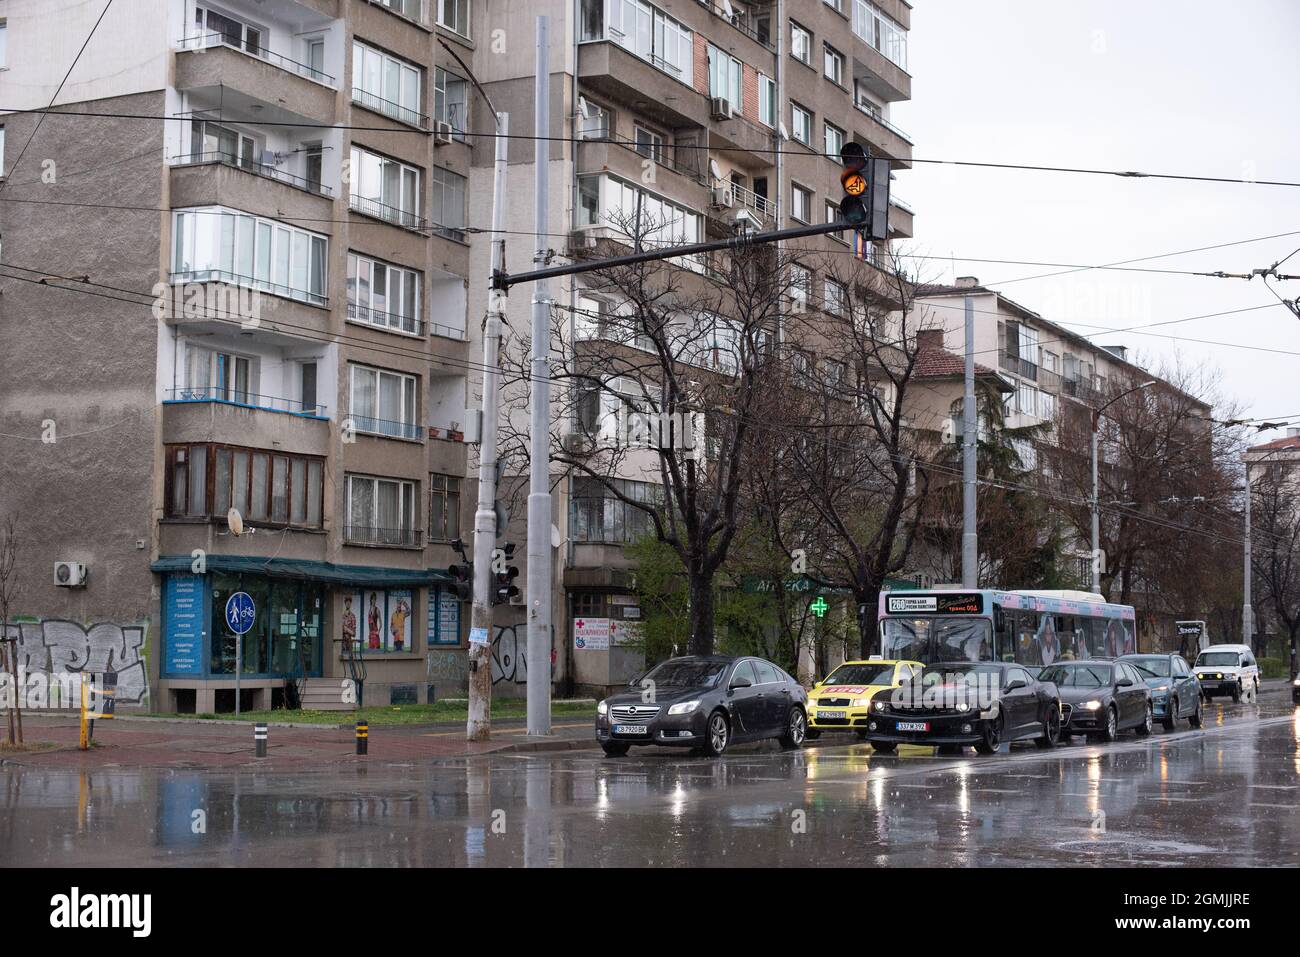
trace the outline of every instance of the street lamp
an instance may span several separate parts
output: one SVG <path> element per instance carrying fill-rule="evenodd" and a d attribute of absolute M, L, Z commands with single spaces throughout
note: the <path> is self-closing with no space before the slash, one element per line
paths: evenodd
<path fill-rule="evenodd" d="M 1099 513 L 1098 503 L 1099 495 L 1098 466 L 1098 436 L 1100 419 L 1106 408 L 1128 395 L 1157 384 L 1157 380 L 1149 380 L 1116 395 L 1097 409 L 1092 410 L 1091 423 L 1091 460 L 1092 486 L 1091 509 L 1092 585 L 1093 593 L 1100 593 L 1100 574 Z"/>

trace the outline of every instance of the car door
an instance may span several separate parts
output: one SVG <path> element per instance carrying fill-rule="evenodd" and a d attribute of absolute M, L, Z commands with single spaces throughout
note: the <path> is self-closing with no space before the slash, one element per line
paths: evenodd
<path fill-rule="evenodd" d="M 790 695 L 789 690 L 780 679 L 778 670 L 770 663 L 762 659 L 753 659 L 753 664 L 758 676 L 759 699 L 762 704 L 762 714 L 763 726 L 760 733 L 769 736 L 783 732 L 790 703 Z"/>
<path fill-rule="evenodd" d="M 1130 665 L 1118 662 L 1115 667 L 1116 697 L 1119 707 L 1119 723 L 1121 727 L 1135 726 L 1142 723 L 1145 717 L 1146 697 L 1146 684 Z M 1119 686 L 1122 680 L 1128 680 L 1127 686 Z"/>
<path fill-rule="evenodd" d="M 758 678 L 751 659 L 743 659 L 736 663 L 728 680 L 728 697 L 734 717 L 732 732 L 733 739 L 753 737 L 760 733 L 765 721 L 763 700 L 758 683 Z M 731 686 L 737 678 L 746 678 L 750 683 L 749 687 L 737 688 Z"/>
<path fill-rule="evenodd" d="M 1175 675 L 1173 686 L 1179 705 L 1180 713 L 1178 717 L 1195 712 L 1197 698 L 1199 694 L 1199 690 L 1196 680 L 1192 674 L 1188 665 L 1181 656 L 1173 656 L 1171 672 Z"/>
<path fill-rule="evenodd" d="M 1036 703 L 1033 678 L 1022 668 L 1009 668 L 1006 674 L 1004 689 L 1015 681 L 1024 682 L 1022 687 L 1004 690 L 1003 701 L 1007 716 L 1006 726 L 1004 732 L 1008 739 L 1016 737 L 1023 733 L 1033 722 Z"/>

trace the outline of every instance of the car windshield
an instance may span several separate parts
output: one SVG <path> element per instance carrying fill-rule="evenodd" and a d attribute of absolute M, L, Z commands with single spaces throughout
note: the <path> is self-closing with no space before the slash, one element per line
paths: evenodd
<path fill-rule="evenodd" d="M 1199 656 L 1196 663 L 1198 667 L 1208 666 L 1225 667 L 1237 666 L 1240 662 L 1240 655 L 1235 652 L 1205 652 Z"/>
<path fill-rule="evenodd" d="M 893 664 L 844 664 L 834 670 L 822 683 L 826 685 L 867 685 L 888 684 L 892 683 Z"/>
<path fill-rule="evenodd" d="M 1110 686 L 1112 677 L 1112 669 L 1108 666 L 1093 664 L 1052 665 L 1041 670 L 1039 677 L 1042 681 L 1054 683 L 1059 687 L 1097 688 Z"/>
<path fill-rule="evenodd" d="M 664 662 L 654 668 L 639 679 L 634 680 L 631 684 L 639 686 L 652 681 L 656 687 L 710 688 L 716 685 L 727 666 L 727 662 L 710 660 L 673 659 Z"/>
<path fill-rule="evenodd" d="M 919 681 L 924 688 L 940 683 L 946 685 L 966 685 L 987 684 L 990 680 L 988 676 L 995 676 L 994 683 L 1000 680 L 1003 671 L 999 665 L 991 663 L 987 664 L 960 662 L 956 663 L 940 663 L 926 666 Z"/>
<path fill-rule="evenodd" d="M 1129 658 L 1125 660 L 1136 668 L 1143 678 L 1171 677 L 1171 659 L 1164 657 L 1150 657 L 1148 658 Z"/>
<path fill-rule="evenodd" d="M 945 661 L 989 661 L 993 659 L 992 630 L 990 619 L 977 617 L 935 617 L 931 618 L 885 618 L 882 623 L 882 653 L 886 658 Z"/>

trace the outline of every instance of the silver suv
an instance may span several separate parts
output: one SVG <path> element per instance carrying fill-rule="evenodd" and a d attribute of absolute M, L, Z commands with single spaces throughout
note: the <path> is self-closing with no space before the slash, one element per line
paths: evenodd
<path fill-rule="evenodd" d="M 1194 671 L 1199 681 L 1202 695 L 1208 700 L 1217 695 L 1230 695 L 1235 703 L 1244 698 L 1257 696 L 1260 684 L 1260 669 L 1249 646 L 1238 644 L 1218 644 L 1209 646 L 1198 655 L 1194 667 Z"/>

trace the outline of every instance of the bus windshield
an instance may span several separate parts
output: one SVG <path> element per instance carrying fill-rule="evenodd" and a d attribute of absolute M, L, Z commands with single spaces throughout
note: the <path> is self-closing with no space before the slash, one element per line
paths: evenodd
<path fill-rule="evenodd" d="M 993 661 L 992 627 L 989 619 L 980 617 L 889 618 L 882 621 L 882 656 L 892 659 L 911 659 L 926 662 L 967 661 Z"/>

